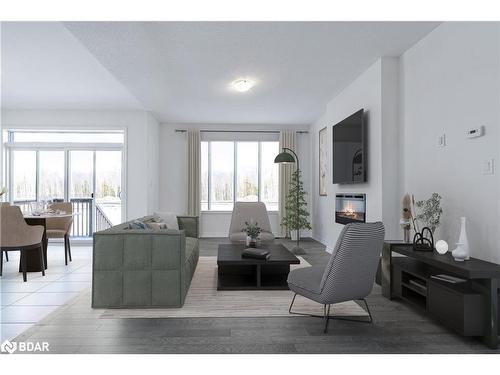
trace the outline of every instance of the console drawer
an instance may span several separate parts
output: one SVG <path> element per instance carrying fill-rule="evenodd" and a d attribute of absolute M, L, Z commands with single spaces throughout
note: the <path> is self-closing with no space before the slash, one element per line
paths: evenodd
<path fill-rule="evenodd" d="M 484 312 L 484 296 L 478 292 L 474 291 L 467 282 L 463 285 L 455 284 L 445 285 L 432 279 L 428 279 L 428 312 L 435 318 L 450 328 L 465 336 L 480 336 L 484 334 L 483 330 Z"/>

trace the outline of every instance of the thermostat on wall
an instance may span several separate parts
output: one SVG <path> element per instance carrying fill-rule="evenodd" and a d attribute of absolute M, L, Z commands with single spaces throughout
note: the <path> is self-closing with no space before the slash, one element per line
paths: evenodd
<path fill-rule="evenodd" d="M 467 138 L 475 138 L 484 135 L 484 126 L 480 126 L 480 127 L 467 130 L 466 133 Z"/>

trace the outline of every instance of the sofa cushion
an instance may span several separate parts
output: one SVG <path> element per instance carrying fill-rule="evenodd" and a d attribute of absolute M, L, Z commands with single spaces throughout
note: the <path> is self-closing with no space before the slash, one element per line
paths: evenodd
<path fill-rule="evenodd" d="M 177 216 L 175 213 L 171 212 L 156 212 L 155 211 L 154 216 L 159 217 L 165 223 L 166 223 L 168 229 L 172 229 L 179 230 L 178 219 L 177 221 Z"/>
<path fill-rule="evenodd" d="M 185 249 L 185 259 L 188 260 L 193 252 L 193 251 L 198 250 L 198 239 L 190 237 L 185 237 L 186 248 Z"/>

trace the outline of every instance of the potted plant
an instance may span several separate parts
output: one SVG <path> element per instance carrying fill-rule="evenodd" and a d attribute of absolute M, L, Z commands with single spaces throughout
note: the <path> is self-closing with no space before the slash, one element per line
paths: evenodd
<path fill-rule="evenodd" d="M 433 193 L 429 199 L 417 201 L 416 205 L 420 212 L 416 215 L 416 219 L 424 223 L 425 226 L 429 228 L 434 235 L 436 229 L 439 227 L 441 215 L 443 211 L 440 204 L 442 197 L 437 193 Z"/>
<path fill-rule="evenodd" d="M 261 228 L 259 227 L 257 222 L 250 221 L 252 222 L 248 223 L 250 222 L 245 222 L 246 227 L 244 230 L 247 234 L 247 246 L 253 247 L 257 247 L 258 238 L 259 238 L 261 232 Z"/>
<path fill-rule="evenodd" d="M 297 169 L 292 175 L 292 179 L 290 182 L 289 192 L 286 198 L 285 206 L 286 212 L 285 216 L 282 218 L 281 225 L 287 228 L 287 231 L 290 231 L 293 240 L 297 240 L 297 248 L 300 238 L 300 229 L 312 229 L 309 220 L 308 222 L 309 213 L 306 209 L 307 205 L 305 198 L 306 193 L 304 190 L 302 181 L 300 179 L 300 170 Z"/>

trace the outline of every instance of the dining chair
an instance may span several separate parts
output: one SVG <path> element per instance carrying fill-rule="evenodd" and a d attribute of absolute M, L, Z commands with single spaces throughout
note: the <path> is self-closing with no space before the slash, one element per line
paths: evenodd
<path fill-rule="evenodd" d="M 42 275 L 45 276 L 45 267 L 43 253 L 42 239 L 44 231 L 44 226 L 32 226 L 27 224 L 22 214 L 21 209 L 17 206 L 0 206 L 0 277 L 3 273 L 3 253 L 10 251 L 20 251 L 20 256 L 21 268 L 23 275 L 23 281 L 27 282 L 27 264 L 26 251 L 38 250 L 42 267 Z"/>
<path fill-rule="evenodd" d="M 46 218 L 46 226 L 47 238 L 64 238 L 65 260 L 65 264 L 68 265 L 68 256 L 71 263 L 72 257 L 71 252 L 69 236 L 71 228 L 73 222 L 73 218 L 71 215 L 70 217 L 52 218 Z M 55 202 L 51 204 L 50 203 L 49 208 L 55 211 L 59 210 L 70 215 L 73 211 L 72 202 Z"/>

